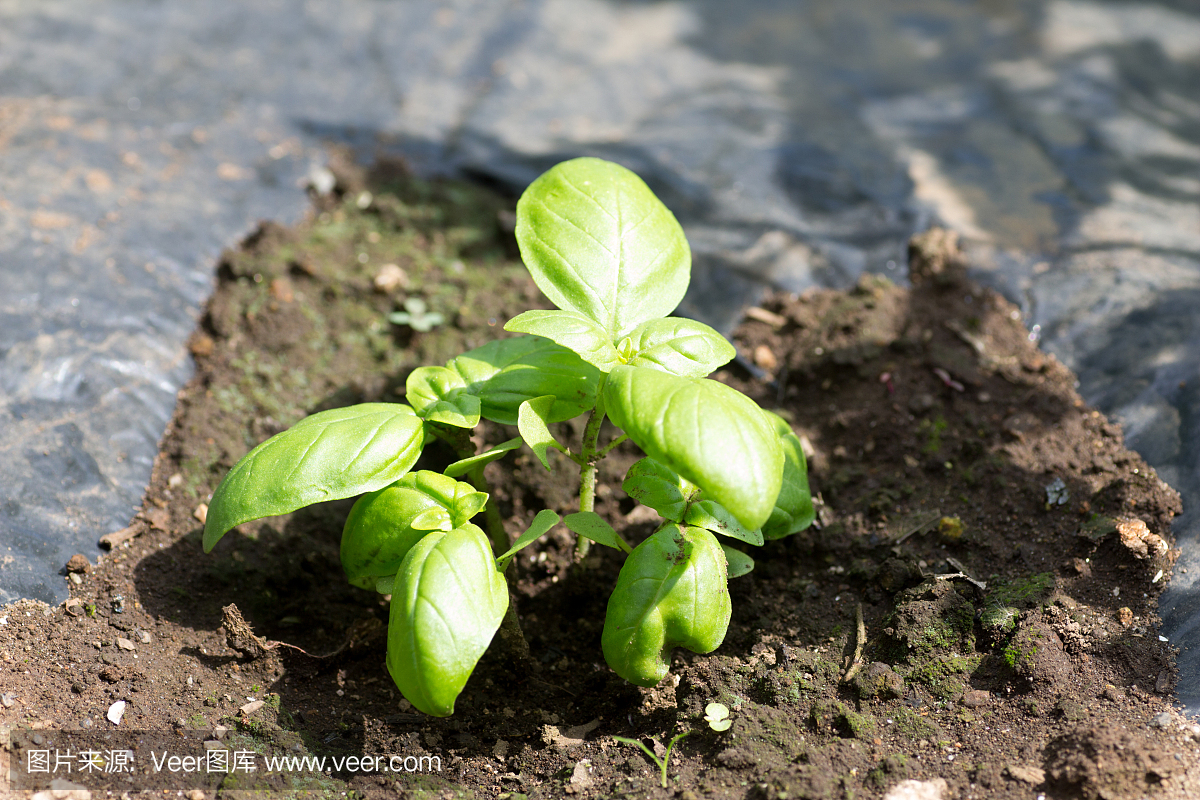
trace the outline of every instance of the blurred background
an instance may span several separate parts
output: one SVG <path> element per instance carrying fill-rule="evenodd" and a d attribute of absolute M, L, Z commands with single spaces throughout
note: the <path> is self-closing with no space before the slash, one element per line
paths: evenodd
<path fill-rule="evenodd" d="M 1019 303 L 1032 337 L 1078 372 L 1083 397 L 1123 424 L 1127 439 L 1185 499 L 1174 531 L 1185 552 L 1162 604 L 1164 635 L 1181 648 L 1180 695 L 1193 714 L 1200 709 L 1200 298 L 1200 10 L 1194 2 L 1109 2 L 1102 0 L 671 0 L 346 0 L 207 0 L 0 0 L 0 602 L 31 596 L 55 604 L 68 596 L 59 569 L 75 551 L 96 559 L 98 536 L 125 527 L 139 505 L 160 437 L 191 366 L 184 343 L 213 284 L 216 257 L 262 219 L 297 220 L 307 207 L 306 187 L 325 181 L 326 142 L 351 145 L 363 160 L 400 153 L 420 173 L 471 176 L 516 192 L 552 163 L 584 153 L 616 160 L 638 171 L 682 220 L 696 256 L 695 275 L 684 311 L 728 331 L 764 288 L 847 287 L 866 271 L 903 281 L 906 238 L 936 222 L 959 231 L 976 267 L 974 277 Z"/>

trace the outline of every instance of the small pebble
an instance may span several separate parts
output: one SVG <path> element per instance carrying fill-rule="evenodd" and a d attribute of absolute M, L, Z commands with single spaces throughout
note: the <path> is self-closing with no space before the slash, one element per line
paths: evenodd
<path fill-rule="evenodd" d="M 152 637 L 150 633 L 146 631 L 141 631 L 139 630 L 137 634 L 138 638 L 142 643 L 147 644 L 152 641 Z"/>
<path fill-rule="evenodd" d="M 204 503 L 199 503 L 193 512 L 193 517 L 203 524 L 206 522 L 208 510 L 209 509 L 208 505 Z"/>
<path fill-rule="evenodd" d="M 114 613 L 124 613 L 125 609 L 125 598 L 121 595 L 114 595 L 111 602 Z"/>
<path fill-rule="evenodd" d="M 168 482 L 168 488 L 176 488 L 183 483 L 183 476 L 179 473 L 175 473 L 169 477 Z"/>
<path fill-rule="evenodd" d="M 5 708 L 10 708 L 15 704 L 16 698 L 15 693 L 8 692 L 0 695 L 0 704 Z"/>
<path fill-rule="evenodd" d="M 264 701 L 260 700 L 255 700 L 240 707 L 240 712 L 244 715 L 249 715 L 259 710 L 264 705 Z"/>
<path fill-rule="evenodd" d="M 1173 720 L 1172 715 L 1168 712 L 1160 712 L 1152 717 L 1149 724 L 1151 727 L 1166 728 L 1170 726 Z"/>
<path fill-rule="evenodd" d="M 71 572 L 68 577 L 71 583 L 75 585 L 81 585 L 83 581 L 81 575 L 75 572 Z"/>
<path fill-rule="evenodd" d="M 81 554 L 77 553 L 69 559 L 65 566 L 66 570 L 70 573 L 86 573 L 90 571 L 91 566 L 87 558 Z"/>
<path fill-rule="evenodd" d="M 772 371 L 778 366 L 778 359 L 770 348 L 765 345 L 760 345 L 755 348 L 753 355 L 754 362 L 765 370 Z"/>
<path fill-rule="evenodd" d="M 122 700 L 116 702 L 111 705 L 107 713 L 107 719 L 115 725 L 119 725 L 126 708 L 126 702 Z"/>
<path fill-rule="evenodd" d="M 67 614 L 77 617 L 82 616 L 85 612 L 82 602 L 77 598 L 69 598 L 65 605 L 65 610 Z"/>
<path fill-rule="evenodd" d="M 389 294 L 399 289 L 406 289 L 409 285 L 409 279 L 405 271 L 395 263 L 389 263 L 382 266 L 373 281 L 375 289 L 382 293 Z"/>
<path fill-rule="evenodd" d="M 197 789 L 192 789 L 187 793 L 186 797 L 190 800 L 205 800 L 205 794 L 203 790 Z"/>
<path fill-rule="evenodd" d="M 136 648 L 135 644 L 130 639 L 119 637 L 115 640 L 119 649 L 130 651 L 134 651 Z"/>

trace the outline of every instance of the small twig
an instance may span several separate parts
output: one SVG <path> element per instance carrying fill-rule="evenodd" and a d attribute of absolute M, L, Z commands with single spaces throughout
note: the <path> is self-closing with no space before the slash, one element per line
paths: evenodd
<path fill-rule="evenodd" d="M 862 657 L 866 640 L 866 633 L 862 606 L 860 602 L 856 608 L 856 647 L 850 665 L 842 679 L 842 683 L 848 683 L 858 674 L 862 666 Z"/>
<path fill-rule="evenodd" d="M 355 623 L 341 645 L 331 652 L 323 654 L 313 654 L 295 645 L 280 641 L 269 640 L 254 634 L 249 624 L 242 615 L 235 603 L 223 608 L 223 625 L 225 629 L 227 646 L 254 659 L 281 647 L 292 649 L 314 659 L 326 659 L 339 654 L 351 645 L 366 632 L 365 627 L 377 627 L 376 621 L 372 619 L 366 625 Z"/>
<path fill-rule="evenodd" d="M 952 557 L 946 557 L 945 560 L 953 567 L 959 571 L 955 573 L 935 575 L 934 577 L 938 579 L 963 579 L 975 586 L 982 591 L 986 591 L 986 582 L 973 578 L 967 571 L 962 563 Z"/>
<path fill-rule="evenodd" d="M 937 521 L 941 519 L 942 515 L 939 509 L 929 518 L 923 521 L 903 534 L 892 543 L 897 545 L 902 543 L 916 534 L 921 532 Z"/>
<path fill-rule="evenodd" d="M 140 532 L 138 526 L 129 526 L 118 531 L 104 535 L 99 540 L 99 544 L 111 550 L 115 549 L 120 545 L 129 540 L 136 537 Z"/>

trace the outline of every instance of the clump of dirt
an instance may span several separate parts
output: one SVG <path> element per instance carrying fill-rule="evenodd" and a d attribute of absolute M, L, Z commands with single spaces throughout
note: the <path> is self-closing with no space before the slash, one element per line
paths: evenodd
<path fill-rule="evenodd" d="M 599 642 L 606 601 L 621 560 L 603 548 L 574 565 L 572 539 L 560 528 L 516 559 L 514 591 L 532 662 L 513 643 L 496 644 L 480 663 L 449 719 L 424 718 L 398 696 L 383 665 L 388 601 L 346 584 L 337 554 L 346 501 L 241 526 L 206 557 L 199 548 L 204 504 L 226 470 L 254 445 L 313 411 L 364 401 L 402 399 L 407 373 L 498 337 L 507 318 L 546 303 L 514 255 L 512 201 L 464 184 L 417 181 L 395 164 L 364 173 L 342 163 L 336 193 L 316 200 L 311 219 L 291 229 L 267 223 L 220 263 L 218 289 L 191 344 L 198 372 L 181 394 L 142 510 L 115 550 L 89 570 L 71 572 L 72 599 L 61 609 L 23 602 L 1 610 L 2 722 L 16 736 L 144 730 L 210 749 L 343 760 L 314 768 L 193 776 L 154 771 L 112 789 L 299 788 L 366 796 L 587 797 L 880 797 L 906 780 L 949 797 L 1179 797 L 1200 793 L 1200 728 L 1173 709 L 1174 653 L 1157 635 L 1156 599 L 1175 561 L 1168 528 L 1180 500 L 1121 440 L 1120 430 L 1074 394 L 1072 373 L 1030 343 L 1016 310 L 999 296 L 970 283 L 951 236 L 936 231 L 913 241 L 911 290 L 868 276 L 852 290 L 769 295 L 734 335 L 743 357 L 716 375 L 787 418 L 805 442 L 819 514 L 812 529 L 754 551 L 756 570 L 730 583 L 735 612 L 724 645 L 710 657 L 677 651 L 668 680 L 649 690 L 624 683 L 603 664 Z M 487 468 L 510 534 L 518 534 L 541 508 L 573 511 L 571 465 L 560 458 L 553 477 L 526 451 Z M 630 541 L 648 536 L 654 524 L 619 487 L 637 452 L 623 446 L 601 464 L 596 507 Z M 423 332 L 387 320 L 416 297 L 446 322 Z M 669 739 L 686 730 L 667 763 L 667 789 L 649 757 L 612 737 L 635 737 L 662 757 Z M 722 733 L 708 729 L 703 710 L 713 700 L 728 705 L 734 725 Z M 475 437 L 480 446 L 509 439 L 513 432 L 485 424 Z M 418 467 L 437 469 L 455 458 L 431 448 Z M 562 425 L 563 438 L 579 437 L 578 421 Z M 123 701 L 121 723 L 106 718 Z M 94 775 L 69 777 L 97 788 Z"/>

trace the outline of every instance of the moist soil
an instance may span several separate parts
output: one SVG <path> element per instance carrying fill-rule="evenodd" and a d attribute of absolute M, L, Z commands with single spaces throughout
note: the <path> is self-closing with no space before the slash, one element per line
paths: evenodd
<path fill-rule="evenodd" d="M 414 771 L 326 766 L 324 770 L 219 774 L 155 772 L 139 759 L 137 776 L 29 775 L 17 786 L 45 787 L 52 776 L 112 794 L 178 790 L 193 798 L 255 788 L 375 797 L 863 798 L 1123 798 L 1200 796 L 1200 728 L 1174 708 L 1174 649 L 1158 635 L 1157 601 L 1175 560 L 1169 526 L 1180 498 L 1124 445 L 1119 427 L 1081 402 L 1071 372 L 1031 343 L 1017 310 L 1000 296 L 969 282 L 952 236 L 935 230 L 913 240 L 910 290 L 867 276 L 852 290 L 767 295 L 733 335 L 741 356 L 715 375 L 788 419 L 805 444 L 818 517 L 811 529 L 754 550 L 755 570 L 730 582 L 734 614 L 724 644 L 709 656 L 676 651 L 670 676 L 651 690 L 635 687 L 610 672 L 601 655 L 599 634 L 621 556 L 601 546 L 576 564 L 573 539 L 561 526 L 520 554 L 509 576 L 528 650 L 497 640 L 476 668 L 449 719 L 426 718 L 400 697 L 384 668 L 388 600 L 346 584 L 337 555 L 347 500 L 243 525 L 205 556 L 200 548 L 204 505 L 226 471 L 254 445 L 315 411 L 365 401 L 402 401 L 407 373 L 503 335 L 503 322 L 523 310 L 548 306 L 515 256 L 513 201 L 468 184 L 417 181 L 398 163 L 363 171 L 340 159 L 337 185 L 296 228 L 266 223 L 220 263 L 218 287 L 190 344 L 198 371 L 180 395 L 142 509 L 96 565 L 72 559 L 70 601 L 57 609 L 26 600 L 0 610 L 0 722 L 15 738 L 5 747 L 18 760 L 37 742 L 138 731 L 176 748 L 333 757 L 399 755 Z M 522 533 L 539 509 L 574 512 L 575 466 L 559 458 L 553 476 L 525 449 L 487 468 L 509 535 Z M 619 488 L 636 451 L 622 445 L 601 464 L 596 508 L 631 543 L 648 536 L 656 523 Z M 387 317 L 417 297 L 443 320 L 424 333 Z M 656 753 L 681 732 L 663 773 L 642 750 L 613 738 L 630 737 Z M 717 733 L 702 718 L 713 700 L 729 707 L 732 727 Z M 515 431 L 484 423 L 475 440 L 480 447 L 509 439 Z M 455 458 L 430 447 L 418 467 L 439 470 Z M 559 439 L 579 439 L 579 420 L 560 426 Z M 117 701 L 126 703 L 118 726 L 107 718 Z"/>

